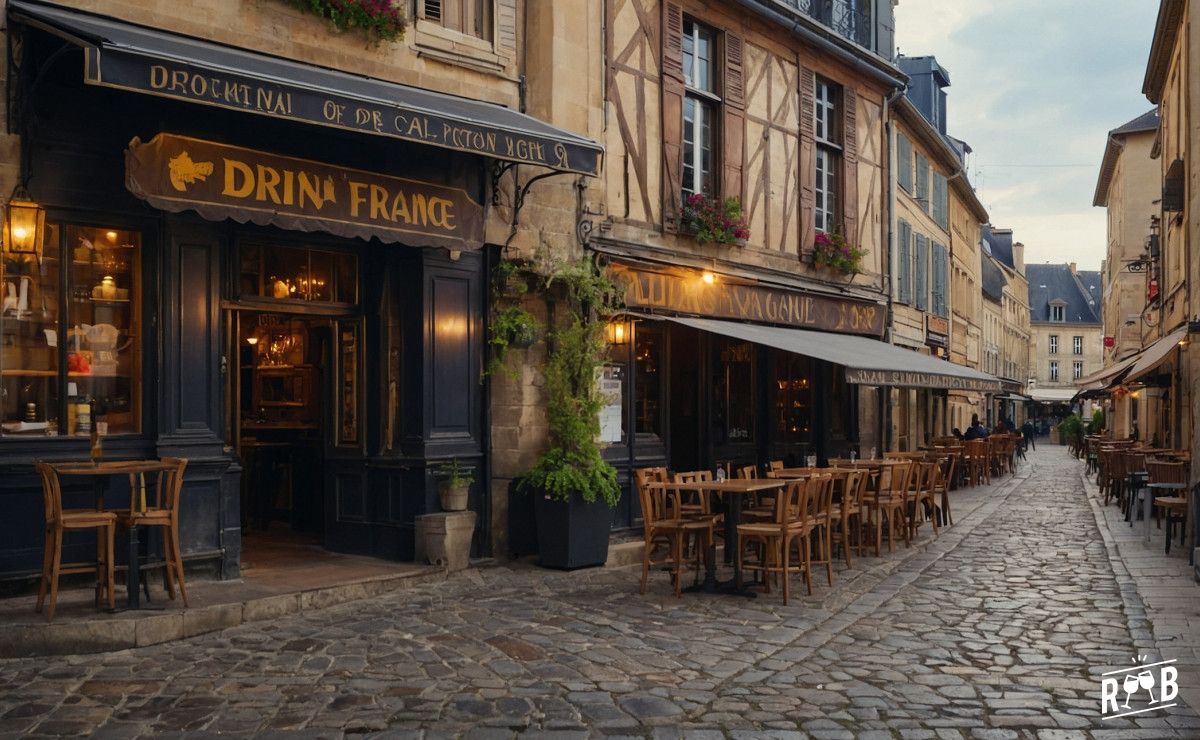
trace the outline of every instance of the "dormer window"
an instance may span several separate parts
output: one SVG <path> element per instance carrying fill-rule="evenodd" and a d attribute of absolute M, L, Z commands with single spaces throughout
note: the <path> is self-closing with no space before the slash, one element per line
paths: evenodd
<path fill-rule="evenodd" d="M 1061 323 L 1065 322 L 1065 311 L 1066 305 L 1064 301 L 1056 300 L 1050 304 L 1050 322 Z"/>

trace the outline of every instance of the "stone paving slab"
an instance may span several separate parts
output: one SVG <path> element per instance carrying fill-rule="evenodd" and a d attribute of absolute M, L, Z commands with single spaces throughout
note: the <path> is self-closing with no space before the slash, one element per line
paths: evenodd
<path fill-rule="evenodd" d="M 0 662 L 0 737 L 88 733 L 117 737 L 190 734 L 413 737 L 866 738 L 1200 738 L 1200 719 L 1186 705 L 1115 721 L 1099 717 L 1098 676 L 1136 653 L 1140 615 L 1130 604 L 1131 585 L 1119 582 L 1078 475 L 1061 448 L 1032 453 L 1019 478 L 963 496 L 954 527 L 883 559 L 864 559 L 829 587 L 821 577 L 786 608 L 775 594 L 752 600 L 696 594 L 674 599 L 665 576 L 656 573 L 648 595 L 638 594 L 639 568 L 560 573 L 520 565 L 470 571 L 441 583 L 234 628 L 173 643 L 100 655 Z"/>

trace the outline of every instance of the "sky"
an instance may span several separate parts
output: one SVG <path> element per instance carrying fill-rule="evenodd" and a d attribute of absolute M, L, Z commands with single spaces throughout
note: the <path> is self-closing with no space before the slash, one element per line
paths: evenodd
<path fill-rule="evenodd" d="M 1091 205 L 1108 132 L 1154 107 L 1140 92 L 1159 2 L 1148 0 L 899 0 L 896 10 L 896 44 L 905 56 L 934 55 L 949 74 L 947 133 L 968 143 L 974 150 L 967 171 L 996 228 L 1014 228 L 1014 239 L 1026 244 L 1026 263 L 1077 262 L 1080 269 L 1099 269 L 1106 247 L 1106 210 Z"/>

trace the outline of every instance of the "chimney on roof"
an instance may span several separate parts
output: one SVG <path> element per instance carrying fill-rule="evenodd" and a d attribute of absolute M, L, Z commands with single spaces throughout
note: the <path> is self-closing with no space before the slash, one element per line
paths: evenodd
<path fill-rule="evenodd" d="M 1014 267 L 1018 273 L 1025 274 L 1024 245 L 1020 242 L 1014 242 L 1013 247 L 1013 257 Z"/>
<path fill-rule="evenodd" d="M 1077 263 L 1073 262 L 1072 261 L 1069 265 L 1070 271 L 1072 275 L 1075 275 L 1077 271 Z"/>

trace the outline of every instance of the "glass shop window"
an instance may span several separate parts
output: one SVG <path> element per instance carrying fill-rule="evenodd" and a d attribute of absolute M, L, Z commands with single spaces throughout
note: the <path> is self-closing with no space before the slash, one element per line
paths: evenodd
<path fill-rule="evenodd" d="M 663 335 L 661 328 L 645 322 L 637 324 L 634 360 L 635 374 L 635 431 L 639 434 L 652 434 L 662 436 L 662 410 L 661 406 L 662 392 L 661 362 Z"/>
<path fill-rule="evenodd" d="M 755 394 L 754 381 L 755 359 L 755 345 L 748 342 L 738 342 L 723 339 L 714 341 L 713 374 L 711 386 L 715 395 L 712 406 L 713 440 L 715 444 L 740 443 L 751 443 L 754 439 L 755 415 Z"/>
<path fill-rule="evenodd" d="M 777 442 L 811 442 L 811 426 L 813 419 L 813 393 L 814 377 L 812 360 L 791 354 L 776 353 L 774 358 L 776 391 L 774 424 Z"/>
<path fill-rule="evenodd" d="M 0 323 L 0 430 L 4 436 L 89 436 L 95 424 L 103 435 L 140 433 L 142 418 L 142 335 L 141 234 L 135 231 L 48 222 L 40 254 L 3 254 L 0 282 L 4 292 Z"/>
<path fill-rule="evenodd" d="M 354 304 L 358 302 L 358 258 L 353 254 L 274 245 L 246 244 L 241 247 L 239 292 L 243 298 L 259 297 L 273 300 Z"/>

